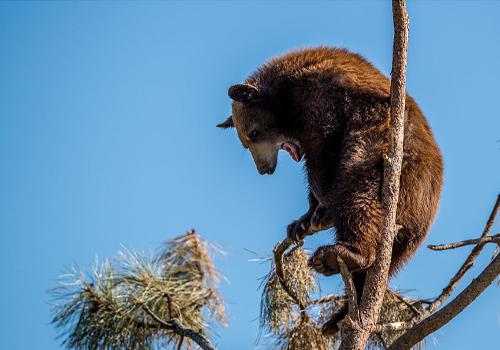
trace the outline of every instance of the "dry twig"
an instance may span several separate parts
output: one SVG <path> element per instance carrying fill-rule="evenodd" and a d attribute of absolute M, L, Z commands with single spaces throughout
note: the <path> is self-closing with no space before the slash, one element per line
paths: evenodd
<path fill-rule="evenodd" d="M 431 315 L 411 328 L 400 337 L 390 346 L 388 350 L 406 350 L 411 348 L 417 343 L 440 328 L 447 323 L 462 311 L 469 305 L 493 282 L 500 272 L 500 255 L 497 255 L 485 269 L 455 298 L 440 310 Z"/>
<path fill-rule="evenodd" d="M 453 249 L 464 246 L 469 245 L 476 245 L 480 244 L 483 245 L 487 243 L 493 243 L 500 244 L 500 233 L 492 236 L 487 236 L 482 238 L 466 240 L 447 244 L 435 245 L 428 245 L 428 249 L 439 251 Z"/>
<path fill-rule="evenodd" d="M 458 283 L 468 270 L 472 267 L 474 262 L 479 255 L 483 248 L 485 244 L 481 243 L 475 246 L 463 264 L 457 272 L 450 281 L 448 285 L 444 288 L 442 292 L 431 305 L 427 308 L 429 315 L 439 308 L 448 297 L 452 294 L 456 287 L 457 287 Z M 498 195 L 496 202 L 488 219 L 482 234 L 481 238 L 488 236 L 499 210 L 500 206 L 500 195 Z"/>
<path fill-rule="evenodd" d="M 342 258 L 338 257 L 337 258 L 340 269 L 341 276 L 344 283 L 348 301 L 348 314 L 356 323 L 360 322 L 359 316 L 358 301 L 357 303 L 358 298 L 355 286 L 354 285 L 352 274 L 345 263 Z"/>
<path fill-rule="evenodd" d="M 283 255 L 286 250 L 295 242 L 289 238 L 286 238 L 283 242 L 276 245 L 274 249 L 274 255 L 275 269 L 276 275 L 281 286 L 285 291 L 294 301 L 299 307 L 301 312 L 301 317 L 307 317 L 306 309 L 306 305 L 293 291 L 290 287 L 285 278 L 283 272 Z"/>

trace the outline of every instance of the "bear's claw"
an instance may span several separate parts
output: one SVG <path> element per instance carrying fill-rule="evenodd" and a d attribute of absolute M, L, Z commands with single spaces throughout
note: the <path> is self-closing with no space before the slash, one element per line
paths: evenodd
<path fill-rule="evenodd" d="M 305 215 L 289 224 L 287 228 L 287 237 L 293 240 L 298 241 L 302 240 L 308 233 L 309 228 L 310 228 L 309 224 L 311 216 L 308 212 Z"/>

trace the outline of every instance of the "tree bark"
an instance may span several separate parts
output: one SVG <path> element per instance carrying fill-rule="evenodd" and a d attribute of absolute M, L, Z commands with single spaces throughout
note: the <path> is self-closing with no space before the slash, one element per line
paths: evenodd
<path fill-rule="evenodd" d="M 399 194 L 400 177 L 403 153 L 406 90 L 406 69 L 408 38 L 408 17 L 405 0 L 393 0 L 392 5 L 394 28 L 393 56 L 391 84 L 391 141 L 389 153 L 385 156 L 383 192 L 383 202 L 385 213 L 384 227 L 382 234 L 383 238 L 378 245 L 376 259 L 374 265 L 369 269 L 359 309 L 360 317 L 360 324 L 356 324 L 343 328 L 340 350 L 352 349 L 361 350 L 365 349 L 368 338 L 376 325 L 387 285 L 388 273 L 391 261 L 393 240 L 397 232 L 396 221 L 396 213 Z"/>

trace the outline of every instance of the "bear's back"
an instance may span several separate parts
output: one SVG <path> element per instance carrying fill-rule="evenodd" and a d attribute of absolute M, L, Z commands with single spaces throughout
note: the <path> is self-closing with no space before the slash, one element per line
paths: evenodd
<path fill-rule="evenodd" d="M 323 47 L 296 50 L 274 58 L 260 67 L 247 79 L 246 83 L 262 88 L 270 87 L 282 77 L 300 80 L 310 80 L 319 83 L 330 83 L 346 88 L 384 96 L 389 96 L 390 90 L 390 81 L 376 68 L 361 55 L 350 52 L 346 49 Z"/>

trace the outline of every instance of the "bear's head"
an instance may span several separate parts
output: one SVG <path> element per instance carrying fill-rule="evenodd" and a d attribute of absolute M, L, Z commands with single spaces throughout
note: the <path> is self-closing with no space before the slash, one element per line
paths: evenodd
<path fill-rule="evenodd" d="M 253 86 L 248 84 L 237 84 L 230 87 L 228 91 L 228 96 L 233 100 L 232 107 L 232 115 L 225 121 L 217 125 L 217 127 L 224 128 L 235 127 L 238 135 L 243 147 L 250 150 L 258 171 L 261 175 L 268 174 L 273 174 L 276 168 L 278 152 L 281 149 L 287 151 L 294 161 L 300 161 L 303 156 L 299 142 L 289 135 L 277 116 L 270 107 L 271 103 L 265 93 Z"/>

